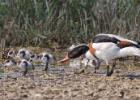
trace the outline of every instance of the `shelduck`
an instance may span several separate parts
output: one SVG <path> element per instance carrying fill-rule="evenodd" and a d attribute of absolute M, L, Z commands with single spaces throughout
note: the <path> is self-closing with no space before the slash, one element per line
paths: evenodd
<path fill-rule="evenodd" d="M 56 60 L 55 57 L 51 54 L 46 52 L 42 52 L 44 53 L 41 53 L 41 59 L 40 57 L 41 62 L 45 65 L 45 71 L 49 70 L 48 69 L 48 64 L 55 61 Z"/>
<path fill-rule="evenodd" d="M 25 60 L 27 59 L 23 59 L 16 65 L 25 71 L 23 71 L 23 76 L 25 76 L 29 70 L 34 70 L 35 69 L 33 64 L 29 61 Z"/>
<path fill-rule="evenodd" d="M 9 59 L 13 58 L 11 59 L 15 58 L 16 54 L 17 54 L 16 50 L 14 50 L 13 48 L 9 50 L 7 54 L 7 58 Z"/>
<path fill-rule="evenodd" d="M 107 67 L 107 71 L 106 75 L 109 76 L 113 73 L 115 65 L 115 62 L 113 65 L 111 71 L 109 71 L 109 62 L 114 59 L 121 58 L 119 57 L 134 56 L 140 56 L 140 49 L 136 47 L 132 46 L 130 46 L 122 48 L 117 44 L 110 42 L 93 43 L 91 43 L 93 42 L 89 43 L 88 45 L 82 45 L 78 46 L 69 52 L 67 54 L 64 59 L 60 60 L 59 63 L 68 61 L 69 59 L 76 58 L 84 54 L 86 58 L 93 60 L 95 60 L 95 58 L 97 58 L 101 60 L 105 61 Z"/>
<path fill-rule="evenodd" d="M 118 35 L 110 34 L 100 33 L 102 34 L 97 34 L 92 40 L 93 43 L 111 42 L 116 44 L 121 48 L 133 46 L 132 47 L 140 48 L 140 42 L 127 39 L 123 37 Z M 96 63 L 94 63 L 96 67 L 95 69 L 99 69 L 100 65 L 102 61 L 97 58 L 94 59 L 96 60 L 92 61 Z"/>
<path fill-rule="evenodd" d="M 87 44 L 80 44 L 76 46 L 74 45 L 73 44 L 70 48 L 72 49 L 68 49 L 68 53 L 66 54 L 65 58 L 59 61 L 58 62 L 58 63 L 62 63 L 68 61 L 70 59 L 74 59 L 79 57 L 83 58 L 82 59 L 81 63 L 85 65 L 84 66 L 90 65 L 91 66 L 95 68 L 95 72 L 96 74 L 96 69 L 99 69 L 100 63 L 101 62 L 98 58 L 94 56 L 94 60 L 92 56 L 87 58 L 85 55 L 85 54 L 88 50 L 89 48 Z"/>
<path fill-rule="evenodd" d="M 13 59 L 9 59 L 5 61 L 3 65 L 4 67 L 8 67 L 17 66 L 21 69 L 24 70 L 23 73 L 24 77 L 26 75 L 28 71 L 32 69 L 33 70 L 34 70 L 34 66 L 31 62 L 26 60 L 27 59 L 22 59 L 21 61 L 17 61 Z"/>
<path fill-rule="evenodd" d="M 93 43 L 111 42 L 116 44 L 121 48 L 133 46 L 132 47 L 140 48 L 140 43 L 136 41 L 130 40 L 122 37 L 118 35 L 110 34 L 100 33 L 102 34 L 97 34 L 92 40 Z M 93 62 L 93 63 L 95 66 L 95 73 L 97 68 L 98 70 L 102 61 L 100 60 L 95 56 L 95 60 L 93 61 L 90 61 L 87 57 L 87 61 L 83 62 L 85 63 L 89 63 L 89 61 L 92 62 Z"/>
<path fill-rule="evenodd" d="M 16 57 L 22 60 L 23 59 L 29 60 L 31 55 L 31 51 L 28 50 L 24 48 L 21 48 L 18 52 Z"/>
<path fill-rule="evenodd" d="M 105 62 L 107 66 L 107 76 L 110 76 L 113 72 L 115 65 L 115 61 L 110 72 L 109 71 L 109 62 L 114 59 L 120 58 L 120 57 L 135 56 L 140 56 L 140 49 L 136 47 L 130 46 L 122 48 L 119 48 L 121 47 L 113 43 L 109 42 L 104 42 L 106 43 L 89 43 L 89 48 L 88 53 L 87 51 L 85 55 L 88 59 L 88 57 L 91 57 L 91 55 L 94 55 L 93 58 L 93 60 L 95 55 L 97 57 L 97 58 L 102 60 L 105 61 Z"/>
<path fill-rule="evenodd" d="M 7 59 L 9 60 L 5 60 L 3 66 L 6 67 L 16 66 L 17 64 L 17 62 L 13 59 Z"/>

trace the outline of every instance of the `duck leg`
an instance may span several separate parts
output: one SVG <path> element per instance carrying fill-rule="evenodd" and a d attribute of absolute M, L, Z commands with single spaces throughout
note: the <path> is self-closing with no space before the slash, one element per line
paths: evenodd
<path fill-rule="evenodd" d="M 32 69 L 35 70 L 35 67 L 32 63 Z"/>
<path fill-rule="evenodd" d="M 46 62 L 45 67 L 45 71 L 48 71 L 48 62 Z"/>
<path fill-rule="evenodd" d="M 110 66 L 108 64 L 107 67 L 106 76 L 110 76 L 110 71 L 109 70 Z"/>
<path fill-rule="evenodd" d="M 112 65 L 112 67 L 110 71 L 109 70 L 109 66 L 108 64 L 107 71 L 107 76 L 111 76 L 113 74 L 115 66 L 116 66 L 116 61 L 114 61 Z"/>
<path fill-rule="evenodd" d="M 98 58 L 96 61 L 95 59 L 95 64 L 93 65 L 95 65 L 94 69 L 94 73 L 96 73 L 97 69 L 98 71 L 101 63 L 101 62 Z M 94 61 L 93 62 L 94 64 Z"/>
<path fill-rule="evenodd" d="M 116 61 L 114 61 L 112 65 L 112 66 L 110 73 L 110 77 L 112 75 L 116 66 Z"/>
<path fill-rule="evenodd" d="M 96 73 L 99 68 L 99 66 L 97 64 L 95 64 L 95 67 L 94 67 L 94 73 Z M 96 62 L 95 62 L 96 63 Z"/>
<path fill-rule="evenodd" d="M 26 65 L 23 73 L 23 76 L 27 76 L 26 75 L 28 71 L 28 69 Z"/>

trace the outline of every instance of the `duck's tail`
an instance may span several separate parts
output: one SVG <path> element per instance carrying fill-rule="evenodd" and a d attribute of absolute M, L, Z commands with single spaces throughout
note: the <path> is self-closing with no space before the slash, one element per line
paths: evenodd
<path fill-rule="evenodd" d="M 127 47 L 120 49 L 120 50 L 117 55 L 117 57 L 123 57 L 132 56 L 136 56 L 140 57 L 140 49 L 135 47 Z"/>

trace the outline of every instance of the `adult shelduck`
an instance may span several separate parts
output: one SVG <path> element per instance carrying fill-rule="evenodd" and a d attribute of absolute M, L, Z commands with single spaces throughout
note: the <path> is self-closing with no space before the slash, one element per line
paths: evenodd
<path fill-rule="evenodd" d="M 122 48 L 117 44 L 110 42 L 93 43 L 91 43 L 93 42 L 89 43 L 88 45 L 82 45 L 75 47 L 72 51 L 68 52 L 64 59 L 63 59 L 59 61 L 60 63 L 63 62 L 67 61 L 72 58 L 76 58 L 84 54 L 86 58 L 93 60 L 95 59 L 95 57 L 101 60 L 105 61 L 107 67 L 107 71 L 106 75 L 109 76 L 112 74 L 115 66 L 115 65 L 114 63 L 110 72 L 109 69 L 109 62 L 114 59 L 116 59 L 121 57 L 132 56 L 140 56 L 140 49 L 136 47 L 131 46 Z"/>
<path fill-rule="evenodd" d="M 97 34 L 92 40 L 93 43 L 110 42 L 117 44 L 117 45 L 121 48 L 133 46 L 133 47 L 140 48 L 140 42 L 135 41 L 127 39 L 118 35 L 110 34 L 100 33 L 102 34 Z M 100 63 L 103 61 L 101 61 L 97 58 L 93 61 L 96 67 L 95 68 L 95 69 L 99 69 Z"/>
<path fill-rule="evenodd" d="M 120 36 L 111 34 L 99 34 L 95 36 L 92 40 L 93 43 L 101 43 L 110 42 L 114 43 L 120 48 L 128 47 L 132 46 L 133 47 L 140 48 L 140 46 L 138 42 L 126 39 Z M 94 65 L 95 63 L 95 71 L 97 68 L 98 70 L 101 62 L 100 59 L 98 59 L 94 54 L 94 60 L 92 61 Z M 81 53 L 84 51 L 82 51 L 84 48 L 87 49 L 85 46 L 87 45 L 85 44 L 86 45 L 81 46 L 83 45 L 80 46 L 79 44 L 76 48 L 76 45 L 74 50 L 74 51 L 73 50 L 69 53 L 73 52 L 72 53 L 74 52 L 74 53 L 81 51 Z M 90 61 L 88 60 L 92 57 L 87 57 L 89 58 L 85 58 L 88 59 L 83 63 L 87 63 L 84 65 L 88 65 L 86 64 Z M 73 49 L 74 47 L 73 45 L 69 48 Z M 77 48 L 77 51 L 75 51 L 76 50 Z M 68 57 L 71 58 L 73 57 Z"/>
<path fill-rule="evenodd" d="M 124 38 L 118 35 L 110 34 L 100 33 L 102 34 L 97 34 L 92 40 L 93 43 L 111 42 L 116 44 L 121 48 L 133 46 L 133 47 L 140 48 L 140 43 L 135 41 Z M 92 61 L 95 66 L 95 73 L 97 68 L 98 69 L 99 69 L 100 63 L 103 61 L 100 61 L 95 55 L 95 59 L 96 60 Z M 89 61 L 87 57 L 87 61 L 83 63 L 86 63 L 85 66 Z"/>

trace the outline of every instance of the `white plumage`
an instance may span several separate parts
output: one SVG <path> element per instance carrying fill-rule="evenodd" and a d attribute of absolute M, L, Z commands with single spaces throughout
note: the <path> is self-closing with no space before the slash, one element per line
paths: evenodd
<path fill-rule="evenodd" d="M 55 57 L 51 54 L 46 52 L 45 52 L 41 53 L 40 57 L 41 56 L 40 60 L 45 67 L 46 72 L 48 70 L 48 66 L 50 62 L 51 63 L 55 61 Z"/>
<path fill-rule="evenodd" d="M 8 52 L 7 57 L 10 58 L 14 58 L 16 55 L 16 53 L 14 49 L 12 49 Z"/>
<path fill-rule="evenodd" d="M 41 58 L 41 62 L 44 63 L 49 62 L 53 62 L 55 59 L 53 55 L 49 53 L 45 52 L 44 52 L 40 55 L 42 55 Z"/>
<path fill-rule="evenodd" d="M 23 75 L 25 76 L 29 70 L 34 70 L 34 65 L 30 62 L 25 59 L 22 59 L 20 63 L 18 65 L 19 68 L 23 70 Z"/>
<path fill-rule="evenodd" d="M 131 47 L 130 45 L 130 47 L 120 48 L 115 44 L 110 42 L 106 42 L 104 43 L 94 43 L 93 42 L 92 47 L 96 49 L 95 56 L 102 60 L 106 61 L 107 63 L 107 61 L 121 57 L 132 56 L 140 56 L 140 49 L 135 47 Z M 91 51 L 87 51 L 87 53 L 85 55 L 87 58 L 95 60 L 94 59 L 96 58 L 89 52 Z"/>
<path fill-rule="evenodd" d="M 140 49 L 135 47 L 131 47 L 130 45 L 130 47 L 120 48 L 115 44 L 110 42 L 105 42 L 103 43 L 94 43 L 92 44 L 92 48 L 96 49 L 95 53 L 93 54 L 90 52 L 90 50 L 85 53 L 85 57 L 92 60 L 96 60 L 95 59 L 94 55 L 99 59 L 105 61 L 106 65 L 109 66 L 109 62 L 114 59 L 121 58 L 119 57 L 134 56 L 140 56 Z"/>
<path fill-rule="evenodd" d="M 20 63 L 17 65 L 20 67 L 24 67 L 22 68 L 28 67 L 29 69 L 33 67 L 31 66 L 33 66 L 31 62 L 27 61 L 26 59 L 22 59 Z"/>
<path fill-rule="evenodd" d="M 17 54 L 17 57 L 20 59 L 30 59 L 31 53 L 30 51 L 24 48 L 23 48 L 19 50 Z"/>
<path fill-rule="evenodd" d="M 6 60 L 3 65 L 5 67 L 17 66 L 15 65 L 17 64 L 16 61 L 13 59 L 9 60 L 11 59 L 7 60 Z"/>

